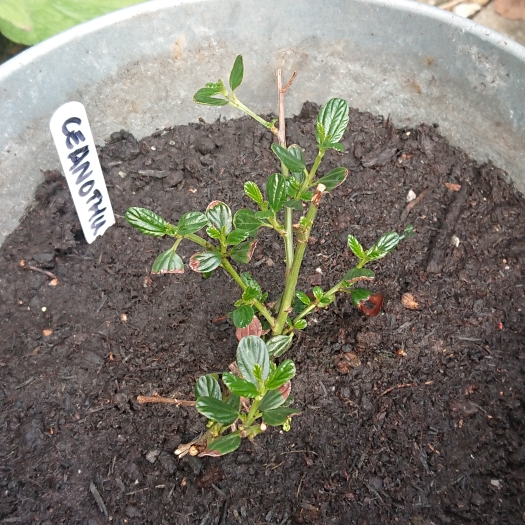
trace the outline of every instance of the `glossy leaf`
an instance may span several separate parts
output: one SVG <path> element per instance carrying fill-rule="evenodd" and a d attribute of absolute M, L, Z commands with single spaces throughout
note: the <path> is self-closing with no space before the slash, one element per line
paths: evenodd
<path fill-rule="evenodd" d="M 223 106 L 228 104 L 227 100 L 221 98 L 217 98 L 213 96 L 221 92 L 215 88 L 206 87 L 198 90 L 195 94 L 193 98 L 196 103 L 204 105 L 213 106 Z"/>
<path fill-rule="evenodd" d="M 316 182 L 322 184 L 326 187 L 326 191 L 332 190 L 343 182 L 344 182 L 348 174 L 348 170 L 344 168 L 340 167 L 332 170 L 326 175 L 321 178 Z"/>
<path fill-rule="evenodd" d="M 125 218 L 129 224 L 136 228 L 143 234 L 152 236 L 161 237 L 167 233 L 168 227 L 168 223 L 161 217 L 150 210 L 144 208 L 132 207 L 125 212 Z"/>
<path fill-rule="evenodd" d="M 321 287 L 317 286 L 315 286 L 312 290 L 312 292 L 314 296 L 317 300 L 321 299 L 322 296 L 323 298 L 324 293 Z"/>
<path fill-rule="evenodd" d="M 257 217 L 255 213 L 251 210 L 247 209 L 241 209 L 236 212 L 234 217 L 233 222 L 236 228 L 240 230 L 247 231 L 251 233 L 255 233 L 262 223 L 262 220 Z"/>
<path fill-rule="evenodd" d="M 359 307 L 359 306 L 362 302 L 367 301 L 372 294 L 373 292 L 369 290 L 361 288 L 355 288 L 350 291 L 350 293 L 351 299 L 354 305 L 354 306 Z"/>
<path fill-rule="evenodd" d="M 369 280 L 375 278 L 375 273 L 371 270 L 364 268 L 353 268 L 347 272 L 343 278 L 343 280 L 351 282 L 356 282 L 360 280 Z"/>
<path fill-rule="evenodd" d="M 360 259 L 364 259 L 366 255 L 364 249 L 357 239 L 357 238 L 352 235 L 348 235 L 348 246 L 354 254 L 355 255 Z"/>
<path fill-rule="evenodd" d="M 316 125 L 316 139 L 320 148 L 325 149 L 330 148 L 341 139 L 345 131 L 349 121 L 349 108 L 347 102 L 341 99 L 333 98 L 326 103 L 321 109 L 317 118 Z"/>
<path fill-rule="evenodd" d="M 284 388 L 285 394 L 284 396 L 280 389 L 277 389 L 268 391 L 263 398 L 259 407 L 259 411 L 263 412 L 277 408 L 284 404 L 288 396 L 287 391 L 289 394 L 289 389 Z"/>
<path fill-rule="evenodd" d="M 221 264 L 222 260 L 222 256 L 215 252 L 202 252 L 193 255 L 190 259 L 189 265 L 191 269 L 197 272 L 205 274 L 211 272 L 217 268 Z"/>
<path fill-rule="evenodd" d="M 209 397 L 217 399 L 222 401 L 222 394 L 221 389 L 219 383 L 213 375 L 209 374 L 208 375 L 200 376 L 197 380 L 195 387 L 195 395 L 196 399 L 203 397 Z"/>
<path fill-rule="evenodd" d="M 288 152 L 295 157 L 305 166 L 305 162 L 302 148 L 295 144 L 288 146 Z M 299 171 L 292 171 L 291 176 L 300 183 L 304 182 L 305 176 L 304 169 Z"/>
<path fill-rule="evenodd" d="M 303 207 L 303 205 L 301 201 L 292 199 L 285 202 L 284 201 L 284 206 L 298 211 L 302 211 Z"/>
<path fill-rule="evenodd" d="M 231 232 L 228 235 L 226 239 L 228 245 L 236 245 L 243 241 L 249 237 L 251 236 L 251 232 L 243 230 L 237 229 L 236 229 Z"/>
<path fill-rule="evenodd" d="M 250 398 L 255 398 L 258 394 L 258 390 L 256 386 L 252 383 L 229 372 L 225 372 L 222 376 L 222 380 L 231 392 L 239 396 Z"/>
<path fill-rule="evenodd" d="M 199 397 L 196 402 L 196 407 L 197 411 L 209 419 L 220 423 L 224 425 L 231 425 L 239 416 L 239 412 L 229 405 L 221 400 L 208 396 Z"/>
<path fill-rule="evenodd" d="M 186 213 L 180 217 L 177 227 L 177 233 L 180 235 L 185 235 L 192 234 L 198 231 L 208 224 L 208 220 L 206 216 L 200 212 L 195 211 Z"/>
<path fill-rule="evenodd" d="M 238 345 L 236 354 L 238 367 L 243 377 L 258 387 L 258 381 L 254 371 L 257 364 L 261 368 L 261 378 L 264 382 L 269 375 L 270 369 L 269 353 L 265 343 L 261 338 L 254 336 L 249 336 L 242 338 Z"/>
<path fill-rule="evenodd" d="M 210 228 L 207 228 L 206 232 L 209 237 L 213 239 L 220 239 L 221 235 L 221 233 L 217 228 L 213 227 L 208 227 Z"/>
<path fill-rule="evenodd" d="M 224 228 L 226 235 L 230 233 L 232 229 L 232 216 L 230 208 L 224 203 L 220 201 L 214 201 L 208 205 L 206 212 L 206 216 L 211 224 L 220 231 Z"/>
<path fill-rule="evenodd" d="M 229 80 L 229 84 L 232 91 L 235 91 L 241 84 L 243 79 L 244 71 L 243 59 L 241 55 L 238 55 L 235 60 L 233 67 L 230 74 Z"/>
<path fill-rule="evenodd" d="M 271 359 L 274 359 L 283 355 L 291 346 L 293 337 L 293 333 L 289 335 L 281 335 L 275 336 L 268 340 L 266 344 Z"/>
<path fill-rule="evenodd" d="M 159 255 L 154 262 L 152 268 L 151 273 L 156 274 L 180 274 L 184 273 L 184 264 L 181 258 L 175 251 L 173 248 L 172 248 L 164 252 Z"/>
<path fill-rule="evenodd" d="M 253 277 L 249 272 L 241 272 L 240 276 L 242 280 L 247 286 L 255 289 L 259 291 L 260 296 L 262 293 L 262 289 L 260 285 Z"/>
<path fill-rule="evenodd" d="M 310 305 L 312 301 L 311 300 L 306 293 L 300 291 L 296 291 L 296 296 L 304 305 L 308 306 Z"/>
<path fill-rule="evenodd" d="M 295 321 L 293 325 L 295 329 L 301 330 L 305 329 L 307 326 L 307 321 L 304 319 L 300 319 L 296 321 Z"/>
<path fill-rule="evenodd" d="M 302 172 L 306 167 L 303 161 L 297 158 L 294 154 L 290 152 L 285 148 L 275 143 L 270 146 L 272 150 L 286 167 L 292 172 Z"/>
<path fill-rule="evenodd" d="M 212 441 L 208 446 L 206 450 L 202 451 L 199 455 L 199 457 L 203 457 L 207 456 L 218 457 L 225 455 L 234 451 L 240 446 L 241 440 L 239 432 L 235 432 L 224 436 L 222 436 Z"/>
<path fill-rule="evenodd" d="M 244 190 L 246 195 L 256 203 L 261 207 L 264 201 L 262 193 L 257 184 L 251 181 L 247 181 L 244 185 Z"/>
<path fill-rule="evenodd" d="M 333 149 L 340 152 L 344 152 L 344 148 L 343 145 L 337 142 L 327 142 L 324 144 L 324 148 L 327 149 Z"/>
<path fill-rule="evenodd" d="M 227 398 L 226 397 L 225 403 L 236 410 L 236 411 L 240 411 L 241 402 L 240 397 L 236 394 L 231 393 Z"/>
<path fill-rule="evenodd" d="M 250 241 L 244 241 L 233 247 L 230 253 L 231 258 L 237 262 L 244 264 L 248 263 L 251 259 L 253 255 L 255 248 L 257 244 L 257 240 L 252 240 Z"/>
<path fill-rule="evenodd" d="M 266 382 L 266 386 L 268 390 L 273 390 L 277 389 L 289 381 L 294 377 L 296 373 L 296 369 L 292 360 L 286 360 L 277 367 L 275 371 L 270 374 Z"/>
<path fill-rule="evenodd" d="M 384 257 L 390 253 L 400 242 L 400 236 L 395 232 L 388 232 L 379 238 L 379 239 L 370 249 L 366 251 L 366 257 L 369 261 L 373 261 Z"/>
<path fill-rule="evenodd" d="M 286 180 L 282 174 L 278 173 L 272 173 L 269 178 L 266 187 L 268 198 L 268 202 L 272 210 L 277 213 L 282 209 L 283 205 L 287 198 L 286 185 Z"/>
<path fill-rule="evenodd" d="M 250 286 L 248 286 L 248 288 L 243 292 L 242 296 L 242 300 L 248 302 L 254 300 L 259 300 L 261 296 L 261 292 L 260 287 L 258 288 Z"/>
<path fill-rule="evenodd" d="M 267 425 L 272 426 L 278 426 L 282 425 L 286 422 L 289 417 L 295 414 L 299 414 L 300 410 L 284 407 L 277 408 L 265 411 L 262 415 L 263 420 Z"/>
<path fill-rule="evenodd" d="M 251 305 L 242 305 L 234 310 L 232 313 L 232 318 L 234 325 L 238 328 L 244 328 L 248 326 L 251 322 L 254 316 L 254 311 Z"/>

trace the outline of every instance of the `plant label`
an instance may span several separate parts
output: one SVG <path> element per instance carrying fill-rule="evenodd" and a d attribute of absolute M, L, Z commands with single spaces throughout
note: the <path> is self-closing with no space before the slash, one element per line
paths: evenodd
<path fill-rule="evenodd" d="M 87 116 L 85 108 L 80 102 L 73 101 L 65 104 L 56 110 L 50 121 L 50 128 L 82 228 L 86 241 L 90 244 L 99 236 L 103 235 L 107 229 L 115 223 L 115 219 Z"/>

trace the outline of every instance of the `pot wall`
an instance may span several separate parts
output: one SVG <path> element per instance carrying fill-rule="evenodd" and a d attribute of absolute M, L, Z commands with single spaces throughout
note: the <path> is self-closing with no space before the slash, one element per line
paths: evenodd
<path fill-rule="evenodd" d="M 397 126 L 438 123 L 444 136 L 481 162 L 491 160 L 506 171 L 518 190 L 525 193 L 525 87 L 525 49 L 508 38 L 463 18 L 410 0 L 333 0 L 326 4 L 312 0 L 228 0 L 174 1 L 156 0 L 120 11 L 71 29 L 15 57 L 0 68 L 0 244 L 14 228 L 33 199 L 34 192 L 42 177 L 40 170 L 60 167 L 47 124 L 54 110 L 67 101 L 77 100 L 85 104 L 96 142 L 101 143 L 115 130 L 126 129 L 140 139 L 159 128 L 198 120 L 215 121 L 220 112 L 194 104 L 191 95 L 206 82 L 227 77 L 236 54 L 245 55 L 245 83 L 239 90 L 240 99 L 259 113 L 275 111 L 276 92 L 274 71 L 281 66 L 285 81 L 295 69 L 299 74 L 287 96 L 287 114 L 297 114 L 306 99 L 322 104 L 333 95 L 347 99 L 352 107 L 391 116 Z M 222 107 L 220 113 L 227 118 L 240 115 Z"/>

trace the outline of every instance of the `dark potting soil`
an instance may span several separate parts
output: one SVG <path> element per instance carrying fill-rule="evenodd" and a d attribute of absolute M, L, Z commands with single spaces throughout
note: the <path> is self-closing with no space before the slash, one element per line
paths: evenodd
<path fill-rule="evenodd" d="M 350 232 L 368 247 L 385 231 L 400 231 L 411 221 L 418 233 L 373 267 L 377 278 L 370 286 L 386 298 L 381 316 L 364 318 L 344 295 L 329 310 L 316 312 L 288 354 L 299 370 L 291 388 L 302 414 L 294 418 L 288 434 L 272 429 L 223 458 L 176 458 L 174 449 L 203 432 L 205 420 L 190 407 L 136 403 L 138 394 L 192 399 L 196 377 L 226 370 L 236 351 L 235 329 L 225 317 L 240 294 L 227 274 L 216 272 L 209 281 L 190 271 L 178 276 L 150 276 L 152 261 L 172 242 L 140 235 L 122 217 L 129 206 L 149 207 L 174 223 L 185 211 L 205 209 L 210 200 L 223 200 L 235 210 L 251 206 L 242 189 L 246 179 L 263 184 L 279 166 L 269 148 L 273 136 L 249 119 L 192 124 L 162 131 L 138 142 L 126 132 L 117 133 L 99 152 L 118 223 L 90 246 L 85 242 L 63 177 L 51 171 L 37 193 L 37 204 L 0 250 L 0 371 L 0 523 L 49 524 L 262 524 L 520 524 L 525 518 L 525 391 L 524 314 L 525 204 L 503 180 L 503 173 L 491 165 L 479 166 L 465 154 L 449 146 L 434 126 L 397 130 L 381 117 L 352 110 L 343 153 L 328 152 L 321 173 L 342 165 L 351 171 L 346 182 L 323 199 L 301 278 L 301 289 L 308 292 L 313 284 L 328 289 L 356 262 L 345 243 Z M 264 230 L 249 269 L 274 299 L 281 292 L 284 254 L 279 238 Z M 308 162 L 313 162 L 315 105 L 306 104 L 301 115 L 287 122 L 288 141 L 303 146 Z M 197 249 L 187 243 L 178 250 L 186 261 Z M 408 208 L 406 198 L 411 189 L 419 197 Z M 403 294 L 411 294 L 416 304 L 402 303 Z"/>

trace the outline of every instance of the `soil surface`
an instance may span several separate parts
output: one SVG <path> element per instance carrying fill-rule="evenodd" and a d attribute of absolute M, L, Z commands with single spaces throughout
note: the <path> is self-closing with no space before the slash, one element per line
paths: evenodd
<path fill-rule="evenodd" d="M 324 197 L 303 270 L 300 289 L 309 292 L 313 284 L 328 289 L 356 262 L 345 243 L 350 232 L 368 247 L 382 234 L 413 223 L 417 233 L 386 258 L 372 265 L 377 279 L 369 286 L 386 297 L 382 315 L 366 319 L 344 295 L 328 310 L 315 313 L 288 354 L 299 370 L 291 388 L 301 412 L 287 434 L 271 429 L 224 458 L 176 458 L 174 449 L 202 433 L 206 421 L 190 407 L 136 403 L 138 394 L 193 399 L 194 380 L 202 374 L 227 370 L 237 347 L 234 327 L 225 317 L 240 293 L 227 274 L 216 272 L 209 281 L 188 269 L 184 275 L 152 276 L 149 272 L 155 257 L 171 245 L 170 240 L 144 237 L 122 218 L 128 206 L 149 207 L 174 223 L 186 210 L 204 211 L 211 200 L 223 200 L 235 210 L 252 205 L 243 194 L 243 183 L 250 179 L 261 185 L 279 166 L 269 148 L 273 136 L 250 119 L 193 124 L 161 131 L 139 142 L 125 132 L 116 133 L 99 152 L 118 222 L 91 245 L 85 243 L 63 176 L 49 171 L 37 195 L 38 203 L 0 250 L 0 490 L 0 523 L 94 525 L 106 523 L 172 525 L 412 524 L 518 524 L 525 520 L 525 381 L 524 324 L 525 204 L 504 181 L 504 173 L 491 165 L 480 166 L 445 141 L 435 126 L 397 130 L 381 117 L 351 110 L 349 128 L 342 142 L 346 153 L 328 152 L 320 173 L 342 165 L 351 171 L 346 183 Z M 281 292 L 284 254 L 279 238 L 265 230 L 248 268 L 274 299 Z M 308 163 L 313 162 L 315 105 L 305 104 L 301 115 L 287 122 L 288 142 L 303 146 Z M 186 262 L 199 249 L 184 242 L 178 250 Z M 410 189 L 419 197 L 411 209 L 406 208 Z"/>

